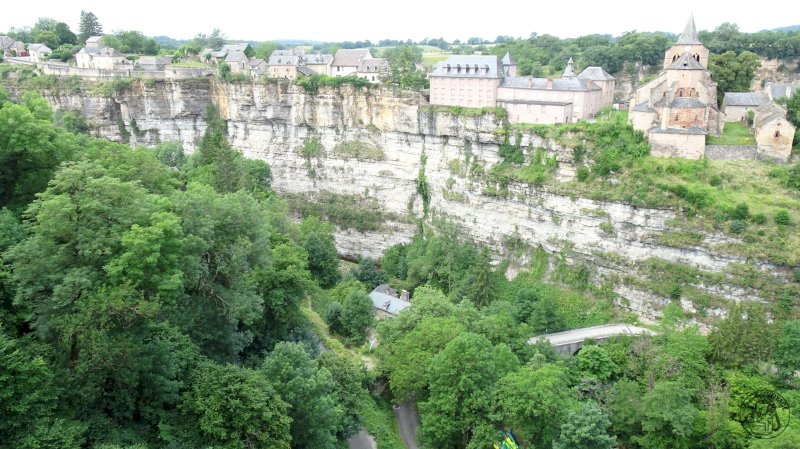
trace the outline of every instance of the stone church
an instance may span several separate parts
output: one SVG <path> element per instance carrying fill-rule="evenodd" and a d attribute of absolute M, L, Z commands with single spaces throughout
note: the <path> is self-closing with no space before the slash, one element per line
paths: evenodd
<path fill-rule="evenodd" d="M 633 94 L 628 118 L 634 128 L 643 132 L 649 138 L 653 156 L 673 156 L 694 159 L 702 158 L 705 153 L 706 134 L 719 135 L 723 128 L 723 115 L 717 106 L 717 84 L 712 80 L 708 67 L 709 50 L 699 41 L 693 17 L 690 17 L 688 23 L 678 39 L 665 54 L 663 69 L 654 79 L 639 87 Z"/>

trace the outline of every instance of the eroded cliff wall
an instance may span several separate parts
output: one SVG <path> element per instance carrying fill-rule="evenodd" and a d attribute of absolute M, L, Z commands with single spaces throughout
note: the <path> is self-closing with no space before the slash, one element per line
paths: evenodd
<path fill-rule="evenodd" d="M 288 83 L 232 84 L 200 79 L 175 81 L 137 82 L 130 88 L 107 98 L 82 94 L 44 94 L 57 109 L 82 111 L 98 136 L 117 141 L 127 137 L 133 145 L 151 145 L 161 141 L 178 140 L 191 152 L 204 130 L 207 106 L 214 104 L 227 121 L 231 143 L 248 157 L 262 159 L 271 164 L 276 191 L 313 197 L 321 191 L 375 198 L 377 205 L 398 218 L 384 224 L 380 231 L 365 233 L 342 229 L 335 236 L 341 254 L 378 257 L 387 246 L 409 240 L 416 229 L 410 217 L 422 218 L 427 206 L 430 217 L 444 217 L 458 225 L 468 239 L 492 247 L 498 255 L 508 252 L 512 246 L 540 247 L 563 260 L 588 266 L 596 283 L 604 283 L 620 296 L 619 302 L 645 317 L 655 317 L 670 299 L 648 290 L 643 262 L 653 259 L 719 275 L 712 286 L 698 278 L 694 286 L 720 300 L 760 299 L 761 291 L 737 283 L 731 269 L 745 262 L 740 258 L 702 246 L 676 247 L 661 244 L 657 237 L 675 216 L 673 210 L 650 209 L 554 194 L 541 187 L 512 184 L 504 197 L 486 195 L 480 180 L 470 173 L 488 169 L 499 160 L 498 150 L 502 140 L 497 119 L 491 114 L 473 116 L 431 109 L 419 93 L 389 89 L 322 88 L 315 94 Z M 569 179 L 573 172 L 570 151 L 531 135 L 524 137 L 523 146 L 544 147 L 560 161 L 558 175 Z M 788 273 L 768 263 L 755 264 L 762 274 L 782 283 Z M 703 304 L 703 315 L 719 313 L 719 302 Z M 724 236 L 709 234 L 702 239 L 706 244 L 723 240 Z M 695 312 L 700 306 L 684 300 L 683 308 Z M 427 202 L 420 193 L 420 180 L 430 193 Z"/>

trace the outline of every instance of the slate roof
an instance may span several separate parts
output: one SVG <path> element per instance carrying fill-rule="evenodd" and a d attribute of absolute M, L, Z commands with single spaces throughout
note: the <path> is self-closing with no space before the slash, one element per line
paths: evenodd
<path fill-rule="evenodd" d="M 773 102 L 770 102 L 756 110 L 755 117 L 755 126 L 760 127 L 779 118 L 786 118 L 787 110 Z"/>
<path fill-rule="evenodd" d="M 13 46 L 14 42 L 15 42 L 13 38 L 6 36 L 0 36 L 0 49 L 5 50 L 11 49 Z"/>
<path fill-rule="evenodd" d="M 306 66 L 300 65 L 302 66 L 297 66 L 296 70 L 304 75 L 308 76 L 312 76 L 317 73 L 315 72 Z"/>
<path fill-rule="evenodd" d="M 671 64 L 666 70 L 706 70 L 689 52 L 684 53 Z"/>
<path fill-rule="evenodd" d="M 601 81 L 614 80 L 615 78 L 599 66 L 592 66 L 588 67 L 576 76 L 580 79 L 583 79 L 595 81 Z"/>
<path fill-rule="evenodd" d="M 670 101 L 667 97 L 659 99 L 654 105 L 660 107 L 667 106 L 671 108 L 703 108 L 708 105 L 696 98 L 686 97 L 676 97 Z"/>
<path fill-rule="evenodd" d="M 762 106 L 770 101 L 768 95 L 763 92 L 727 92 L 724 94 L 723 105 L 730 106 Z"/>
<path fill-rule="evenodd" d="M 281 54 L 274 54 L 280 50 L 276 50 L 269 58 L 267 64 L 270 66 L 284 66 L 286 65 L 295 66 L 305 63 L 300 56 L 289 53 L 288 54 L 284 53 L 287 51 L 281 51 Z"/>
<path fill-rule="evenodd" d="M 368 49 L 339 49 L 334 56 L 332 63 L 333 66 L 338 66 L 357 67 L 360 65 L 360 61 L 365 58 L 371 58 L 371 55 Z"/>
<path fill-rule="evenodd" d="M 507 52 L 502 59 L 502 64 L 505 65 L 512 65 L 517 64 L 515 60 L 511 57 L 510 52 L 507 51 Z"/>
<path fill-rule="evenodd" d="M 790 98 L 798 89 L 798 84 L 788 83 L 776 83 L 768 82 L 765 87 L 765 89 L 769 94 L 772 100 L 775 100 L 789 96 Z M 786 95 L 788 91 L 789 95 Z"/>
<path fill-rule="evenodd" d="M 388 71 L 389 64 L 387 59 L 383 58 L 374 58 L 370 59 L 363 59 L 356 72 L 373 73 L 380 73 Z"/>
<path fill-rule="evenodd" d="M 411 303 L 394 296 L 388 294 L 383 291 L 379 290 L 380 286 L 368 294 L 369 295 L 373 303 L 374 308 L 385 311 L 392 315 L 396 315 L 406 308 L 410 307 Z"/>
<path fill-rule="evenodd" d="M 637 112 L 644 112 L 655 113 L 658 111 L 647 104 L 647 102 L 644 102 L 633 107 L 631 110 Z"/>
<path fill-rule="evenodd" d="M 676 42 L 676 44 L 691 45 L 696 45 L 701 44 L 698 37 L 693 15 L 691 15 L 683 31 Z"/>
<path fill-rule="evenodd" d="M 522 99 L 518 100 L 510 99 L 504 100 L 498 99 L 497 101 L 498 103 L 521 104 L 539 105 L 554 106 L 566 106 L 572 104 L 572 102 L 548 101 L 530 100 Z"/>
<path fill-rule="evenodd" d="M 106 57 L 124 57 L 124 55 L 119 52 L 115 49 L 110 47 L 101 47 L 97 48 L 83 47 L 77 54 L 88 54 L 93 56 Z"/>
<path fill-rule="evenodd" d="M 28 48 L 29 51 L 31 52 L 48 53 L 52 53 L 52 50 L 44 44 L 40 44 L 36 43 L 37 44 L 30 44 Z"/>
<path fill-rule="evenodd" d="M 223 46 L 220 51 L 221 52 L 226 54 L 230 52 L 235 52 L 237 51 L 244 52 L 249 45 L 250 44 L 244 43 L 240 43 L 236 44 L 229 44 L 223 45 Z"/>
<path fill-rule="evenodd" d="M 708 133 L 703 129 L 698 127 L 680 128 L 655 128 L 650 128 L 649 132 L 657 134 L 677 134 L 700 135 L 704 135 Z"/>
<path fill-rule="evenodd" d="M 591 81 L 576 78 L 568 79 L 554 79 L 550 80 L 543 78 L 519 77 L 510 77 L 503 80 L 500 87 L 510 88 L 542 90 L 569 91 L 591 91 L 602 90 Z M 549 81 L 552 81 L 552 88 L 547 87 Z"/>
<path fill-rule="evenodd" d="M 442 62 L 437 63 L 433 71 L 430 76 L 435 77 L 496 78 L 502 78 L 501 61 L 497 56 L 479 55 L 454 55 Z M 469 73 L 464 69 L 469 66 Z"/>
<path fill-rule="evenodd" d="M 102 36 L 92 36 L 88 38 L 87 37 L 86 43 L 99 43 L 102 38 Z"/>
<path fill-rule="evenodd" d="M 312 65 L 318 65 L 322 64 L 326 65 L 331 63 L 333 59 L 333 55 L 327 54 L 310 54 L 304 56 L 306 63 Z"/>
<path fill-rule="evenodd" d="M 249 62 L 249 60 L 243 51 L 232 51 L 227 53 L 225 60 L 226 63 L 235 62 Z"/>

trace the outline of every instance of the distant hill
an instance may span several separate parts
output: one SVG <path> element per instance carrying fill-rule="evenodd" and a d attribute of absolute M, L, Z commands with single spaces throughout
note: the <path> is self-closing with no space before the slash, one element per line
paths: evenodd
<path fill-rule="evenodd" d="M 787 26 L 773 29 L 770 31 L 782 32 L 786 32 L 800 30 L 800 25 L 790 25 L 792 26 Z"/>
<path fill-rule="evenodd" d="M 168 48 L 176 48 L 180 46 L 189 42 L 189 40 L 179 40 L 166 36 L 154 36 L 153 38 L 161 47 Z"/>
<path fill-rule="evenodd" d="M 191 41 L 187 39 L 175 39 L 168 36 L 162 36 L 153 36 L 153 38 L 161 47 L 168 48 L 176 48 L 182 45 L 186 44 Z M 285 47 L 289 47 L 301 45 L 312 45 L 324 44 L 320 41 L 297 39 L 279 39 L 274 41 L 279 45 Z M 231 42 L 246 42 L 254 46 L 262 41 L 227 39 Z"/>

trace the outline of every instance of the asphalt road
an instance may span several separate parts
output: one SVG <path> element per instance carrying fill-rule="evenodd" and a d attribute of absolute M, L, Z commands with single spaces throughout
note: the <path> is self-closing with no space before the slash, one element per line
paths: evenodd
<path fill-rule="evenodd" d="M 394 411 L 397 419 L 401 437 L 407 449 L 418 449 L 416 441 L 416 432 L 419 425 L 419 418 L 416 406 L 416 402 L 412 400 L 408 400 L 398 406 L 394 406 Z"/>
<path fill-rule="evenodd" d="M 377 449 L 376 443 L 373 437 L 368 434 L 367 431 L 362 429 L 362 430 L 352 436 L 348 440 L 348 445 L 350 449 Z"/>
<path fill-rule="evenodd" d="M 567 344 L 581 342 L 587 339 L 602 339 L 618 335 L 628 335 L 653 334 L 651 330 L 631 325 L 621 324 L 611 324 L 609 325 L 597 326 L 550 334 L 548 334 L 532 337 L 527 343 L 534 344 L 538 339 L 542 338 L 546 339 L 554 346 L 559 346 Z"/>

